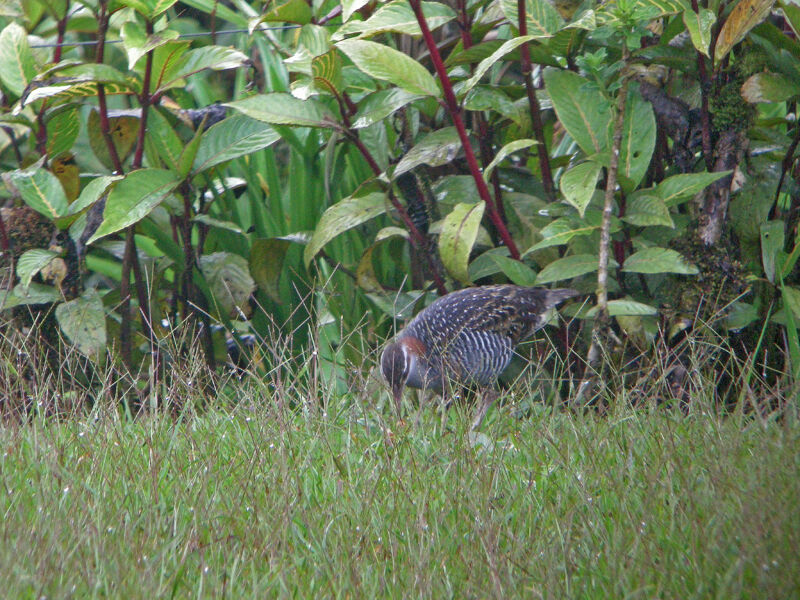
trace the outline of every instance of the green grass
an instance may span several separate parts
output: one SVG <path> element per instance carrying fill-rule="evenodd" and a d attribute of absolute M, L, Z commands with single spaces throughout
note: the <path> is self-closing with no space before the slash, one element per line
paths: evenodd
<path fill-rule="evenodd" d="M 113 414 L 4 427 L 0 432 L 0 506 L 3 520 L 0 562 L 5 598 L 122 597 L 342 597 L 709 598 L 798 597 L 797 550 L 800 546 L 800 432 L 793 419 L 768 423 L 699 413 L 688 417 L 665 410 L 622 411 L 602 418 L 548 412 L 518 421 L 506 407 L 491 412 L 476 446 L 469 444 L 467 411 L 451 410 L 444 432 L 433 409 L 424 410 L 420 425 L 390 423 L 391 434 L 374 408 L 344 399 L 322 410 L 281 411 L 266 398 L 245 399 L 234 409 L 184 417 L 152 416 L 130 421 Z"/>

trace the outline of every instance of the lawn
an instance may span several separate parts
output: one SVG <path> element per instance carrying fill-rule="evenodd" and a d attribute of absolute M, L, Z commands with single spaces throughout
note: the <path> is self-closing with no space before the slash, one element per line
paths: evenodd
<path fill-rule="evenodd" d="M 3 521 L 0 567 L 6 598 L 319 597 L 472 598 L 784 598 L 800 596 L 800 503 L 800 430 L 793 416 L 769 422 L 738 415 L 722 417 L 694 406 L 690 416 L 665 409 L 615 411 L 603 417 L 542 409 L 520 420 L 507 406 L 492 410 L 478 437 L 468 435 L 469 411 L 452 409 L 444 430 L 434 409 L 423 410 L 421 422 L 397 422 L 365 401 L 346 397 L 330 402 L 326 410 L 279 410 L 271 400 L 244 393 L 238 406 L 176 417 L 165 414 L 132 419 L 99 409 L 85 417 L 4 426 L 0 431 L 0 505 Z"/>

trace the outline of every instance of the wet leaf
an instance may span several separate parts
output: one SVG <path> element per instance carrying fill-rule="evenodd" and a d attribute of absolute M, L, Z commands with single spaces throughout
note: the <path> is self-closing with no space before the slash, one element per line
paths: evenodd
<path fill-rule="evenodd" d="M 439 237 L 439 250 L 443 265 L 452 276 L 463 283 L 470 283 L 468 268 L 469 257 L 476 239 L 486 203 L 482 201 L 474 204 L 458 203 L 444 219 Z"/>

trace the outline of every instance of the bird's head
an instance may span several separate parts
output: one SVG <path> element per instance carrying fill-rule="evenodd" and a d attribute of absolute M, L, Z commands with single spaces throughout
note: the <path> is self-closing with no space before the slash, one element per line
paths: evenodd
<path fill-rule="evenodd" d="M 399 412 L 403 389 L 408 379 L 410 368 L 410 358 L 408 349 L 400 342 L 390 342 L 385 348 L 381 357 L 381 372 L 384 378 L 390 386 L 396 406 Z"/>

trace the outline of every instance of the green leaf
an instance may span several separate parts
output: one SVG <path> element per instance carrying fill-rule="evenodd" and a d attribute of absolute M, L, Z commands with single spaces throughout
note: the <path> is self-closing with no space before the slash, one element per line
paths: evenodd
<path fill-rule="evenodd" d="M 413 101 L 425 97 L 420 95 L 411 93 L 399 88 L 391 88 L 386 90 L 382 90 L 369 95 L 359 103 L 359 109 L 352 124 L 352 128 L 357 129 L 367 127 L 386 118 L 401 108 Z"/>
<path fill-rule="evenodd" d="M 193 173 L 199 173 L 226 161 L 258 151 L 271 145 L 281 138 L 279 134 L 269 125 L 244 115 L 233 115 L 214 125 L 205 132 L 194 160 Z"/>
<path fill-rule="evenodd" d="M 745 302 L 737 301 L 730 305 L 726 311 L 725 320 L 725 324 L 728 329 L 734 331 L 740 330 L 747 326 L 759 318 L 758 312 L 754 306 Z"/>
<path fill-rule="evenodd" d="M 674 223 L 665 202 L 659 197 L 654 195 L 640 194 L 629 199 L 627 205 L 625 215 L 620 219 L 630 224 L 637 226 L 666 226 L 674 229 Z"/>
<path fill-rule="evenodd" d="M 527 26 L 529 34 L 538 38 L 550 37 L 563 27 L 564 21 L 554 5 L 546 0 L 525 0 Z M 501 0 L 501 9 L 508 20 L 516 27 L 518 26 L 518 8 L 516 0 Z"/>
<path fill-rule="evenodd" d="M 577 209 L 581 217 L 583 217 L 586 209 L 596 189 L 596 186 L 602 167 L 601 165 L 593 161 L 587 161 L 571 168 L 562 175 L 561 182 L 561 190 L 565 197 L 566 201 Z"/>
<path fill-rule="evenodd" d="M 47 134 L 47 155 L 51 160 L 70 150 L 78 137 L 80 130 L 80 122 L 78 116 L 77 108 L 68 108 L 70 109 L 60 111 L 48 119 L 46 123 Z"/>
<path fill-rule="evenodd" d="M 56 308 L 55 315 L 62 331 L 77 350 L 86 356 L 93 357 L 98 355 L 105 350 L 107 338 L 104 308 L 100 297 L 95 289 L 89 288 L 79 297 L 71 301 L 59 304 Z"/>
<path fill-rule="evenodd" d="M 295 23 L 300 25 L 304 25 L 310 23 L 313 15 L 310 4 L 304 0 L 285 0 L 287 1 L 270 3 L 271 9 L 259 17 L 249 20 L 248 27 L 250 34 L 263 22 Z"/>
<path fill-rule="evenodd" d="M 699 271 L 695 266 L 687 262 L 680 253 L 674 250 L 655 247 L 650 247 L 639 251 L 627 258 L 623 264 L 622 271 L 650 274 L 661 273 L 674 273 L 690 275 L 697 274 Z"/>
<path fill-rule="evenodd" d="M 70 205 L 67 214 L 69 216 L 77 214 L 95 203 L 106 191 L 111 184 L 123 178 L 123 176 L 99 176 L 92 179 L 81 192 L 79 197 Z"/>
<path fill-rule="evenodd" d="M 213 15 L 217 18 L 228 22 L 240 28 L 248 27 L 248 20 L 244 13 L 237 10 L 233 10 L 224 4 L 222 4 L 217 0 L 181 0 L 183 4 L 190 6 L 209 15 Z"/>
<path fill-rule="evenodd" d="M 41 167 L 39 162 L 26 169 L 8 172 L 2 175 L 4 181 L 17 189 L 23 201 L 30 207 L 51 220 L 65 215 L 68 207 L 68 201 L 62 185 L 56 176 Z"/>
<path fill-rule="evenodd" d="M 176 163 L 176 170 L 182 179 L 185 179 L 190 173 L 200 145 L 204 136 L 204 127 L 198 127 L 190 141 L 184 146 Z"/>
<path fill-rule="evenodd" d="M 513 38 L 505 42 L 489 56 L 485 58 L 476 66 L 473 74 L 459 89 L 459 96 L 462 98 L 474 87 L 479 83 L 481 79 L 492 66 L 500 59 L 526 42 L 535 40 L 537 36 L 527 35 Z"/>
<path fill-rule="evenodd" d="M 614 317 L 619 316 L 636 316 L 657 315 L 657 309 L 649 305 L 627 299 L 618 299 L 607 302 L 608 315 Z M 588 311 L 587 316 L 592 317 L 597 314 L 597 308 L 595 307 Z"/>
<path fill-rule="evenodd" d="M 25 29 L 13 20 L 0 33 L 0 80 L 16 97 L 20 97 L 36 74 L 36 64 L 30 47 Z"/>
<path fill-rule="evenodd" d="M 192 219 L 193 222 L 201 223 L 210 227 L 214 227 L 240 234 L 244 234 L 244 230 L 240 226 L 235 223 L 214 218 L 207 214 L 197 214 Z"/>
<path fill-rule="evenodd" d="M 700 8 L 699 13 L 694 12 L 690 7 L 683 11 L 683 21 L 689 31 L 693 45 L 699 52 L 703 53 L 706 57 L 710 57 L 708 50 L 710 45 L 711 37 L 711 29 L 716 21 L 716 17 L 714 12 L 706 8 Z"/>
<path fill-rule="evenodd" d="M 785 242 L 784 221 L 774 220 L 762 224 L 760 228 L 761 254 L 764 271 L 768 280 L 773 283 L 778 283 L 776 280 L 776 265 L 779 264 L 779 258 L 783 254 Z"/>
<path fill-rule="evenodd" d="M 272 124 L 314 127 L 331 127 L 337 123 L 333 116 L 324 105 L 311 98 L 305 100 L 301 100 L 287 93 L 275 93 L 263 94 L 224 104 L 254 119 Z"/>
<path fill-rule="evenodd" d="M 795 80 L 791 80 L 783 75 L 767 72 L 763 72 L 753 75 L 745 81 L 741 89 L 741 95 L 747 102 L 754 103 L 778 103 L 786 101 L 796 96 L 800 95 L 800 84 Z"/>
<path fill-rule="evenodd" d="M 548 264 L 545 268 L 541 270 L 536 279 L 536 285 L 542 285 L 548 283 L 570 279 L 594 272 L 598 270 L 598 256 L 589 254 L 579 254 L 558 259 Z M 615 268 L 619 265 L 612 258 L 609 262 L 609 268 Z"/>
<path fill-rule="evenodd" d="M 123 94 L 139 91 L 140 84 L 134 77 L 126 76 L 109 65 L 92 63 L 76 65 L 66 61 L 49 71 L 55 76 L 42 80 L 37 79 L 32 82 L 27 92 L 21 100 L 21 105 L 26 106 L 37 100 L 45 98 L 56 98 L 63 99 L 88 97 L 97 95 L 97 83 L 103 83 L 106 95 Z"/>
<path fill-rule="evenodd" d="M 517 285 L 530 287 L 534 285 L 536 280 L 537 274 L 531 267 L 522 262 L 500 254 L 494 253 L 489 255 L 490 259 L 511 282 Z"/>
<path fill-rule="evenodd" d="M 748 33 L 757 25 L 767 17 L 774 4 L 774 0 L 739 0 L 725 21 L 719 33 L 715 47 L 715 65 L 719 64 L 736 44 L 743 40 Z"/>
<path fill-rule="evenodd" d="M 407 55 L 385 45 L 363 40 L 344 40 L 337 43 L 337 47 L 349 57 L 360 70 L 370 76 L 383 81 L 387 81 L 413 94 L 438 97 L 440 93 L 439 87 L 431 74 L 419 63 Z"/>
<path fill-rule="evenodd" d="M 463 283 L 469 283 L 469 274 L 468 267 L 469 257 L 476 239 L 486 203 L 482 201 L 474 204 L 461 203 L 456 205 L 450 213 L 444 218 L 438 244 L 443 265 L 452 276 Z"/>
<path fill-rule="evenodd" d="M 287 251 L 291 244 L 291 241 L 275 238 L 261 238 L 254 240 L 250 252 L 249 267 L 251 275 L 257 284 L 274 302 L 281 304 L 283 301 L 280 295 L 279 284 Z"/>
<path fill-rule="evenodd" d="M 240 68 L 248 64 L 249 60 L 245 54 L 235 49 L 218 46 L 208 46 L 190 50 L 184 53 L 180 53 L 176 60 L 167 60 L 159 71 L 159 75 L 153 82 L 151 88 L 153 93 L 162 93 L 166 90 L 183 84 L 185 78 L 205 70 L 224 70 Z M 156 55 L 163 47 L 169 51 L 173 50 L 165 45 L 156 49 Z"/>
<path fill-rule="evenodd" d="M 532 146 L 536 144 L 536 140 L 530 139 L 518 139 L 507 144 L 500 149 L 492 161 L 485 167 L 483 175 L 484 180 L 488 182 L 494 169 L 501 162 L 508 156 L 518 151 Z"/>
<path fill-rule="evenodd" d="M 53 286 L 35 283 L 31 283 L 26 290 L 20 285 L 15 286 L 13 290 L 8 290 L 0 289 L 0 311 L 22 305 L 48 304 L 60 301 L 62 297 L 58 289 Z"/>
<path fill-rule="evenodd" d="M 455 127 L 445 127 L 431 132 L 426 135 L 402 157 L 392 173 L 394 178 L 409 171 L 422 164 L 426 164 L 433 167 L 450 164 L 462 148 L 461 140 Z"/>
<path fill-rule="evenodd" d="M 726 176 L 730 175 L 733 171 L 720 171 L 722 172 L 684 174 L 674 175 L 664 180 L 656 186 L 654 192 L 663 200 L 667 207 L 675 206 L 682 200 L 689 199 L 704 189 L 712 183 Z"/>
<path fill-rule="evenodd" d="M 150 168 L 130 172 L 122 181 L 118 182 L 108 196 L 101 225 L 86 243 L 90 244 L 101 238 L 138 222 L 143 218 L 169 194 L 175 189 L 180 182 L 180 177 L 176 173 L 166 170 Z"/>
<path fill-rule="evenodd" d="M 477 202 L 479 199 L 475 179 L 470 175 L 446 175 L 435 182 L 432 187 L 432 192 L 437 203 L 453 205 L 473 199 Z"/>
<path fill-rule="evenodd" d="M 651 104 L 642 98 L 639 93 L 628 93 L 623 123 L 623 134 L 619 160 L 619 175 L 620 185 L 627 194 L 633 191 L 643 179 L 649 167 L 654 149 L 657 135 L 655 118 Z"/>
<path fill-rule="evenodd" d="M 566 244 L 575 237 L 588 235 L 599 229 L 599 226 L 585 226 L 583 227 L 571 228 L 559 231 L 547 236 L 542 240 L 524 252 L 523 257 L 535 251 L 553 246 L 562 245 Z M 541 235 L 545 235 L 545 230 L 543 230 Z"/>
<path fill-rule="evenodd" d="M 23 290 L 27 290 L 33 277 L 43 269 L 51 262 L 53 258 L 57 257 L 59 253 L 44 249 L 33 249 L 25 251 L 19 258 L 16 267 L 16 272 Z"/>
<path fill-rule="evenodd" d="M 163 30 L 147 36 L 146 30 L 136 21 L 132 20 L 124 23 L 120 31 L 122 39 L 128 58 L 128 67 L 131 71 L 138 61 L 149 52 L 165 44 L 170 41 L 177 39 L 179 35 L 177 31 L 169 30 Z"/>
<path fill-rule="evenodd" d="M 331 240 L 342 233 L 354 227 L 372 219 L 386 211 L 385 192 L 372 192 L 362 196 L 352 196 L 342 200 L 327 209 L 320 219 L 312 237 L 304 251 L 304 261 L 307 268 L 319 251 Z"/>
<path fill-rule="evenodd" d="M 219 315 L 224 315 L 231 318 L 243 318 L 250 313 L 249 301 L 250 295 L 256 290 L 256 285 L 250 273 L 247 260 L 241 256 L 230 252 L 217 252 L 200 257 L 198 261 L 200 269 L 206 279 L 213 297 L 209 298 Z"/>
<path fill-rule="evenodd" d="M 333 40 L 340 40 L 355 34 L 361 34 L 360 37 L 371 37 L 383 33 L 395 33 L 420 36 L 421 32 L 416 17 L 407 0 L 396 0 L 379 8 L 365 21 L 354 20 L 342 26 L 333 36 Z M 450 7 L 438 2 L 422 2 L 421 6 L 428 28 L 432 31 L 456 18 L 456 14 Z"/>
<path fill-rule="evenodd" d="M 145 140 L 145 151 L 149 166 L 156 167 L 163 166 L 169 169 L 177 170 L 178 161 L 184 148 L 184 142 L 177 134 L 172 124 L 159 110 L 150 110 L 147 126 L 148 131 Z"/>
<path fill-rule="evenodd" d="M 547 69 L 544 73 L 544 80 L 554 108 L 559 119 L 570 135 L 587 155 L 601 154 L 607 151 L 609 144 L 609 125 L 612 121 L 613 111 L 604 96 L 585 79 L 572 72 L 553 69 Z"/>
<path fill-rule="evenodd" d="M 369 0 L 342 0 L 341 4 L 342 8 L 342 18 L 343 22 L 347 22 L 353 14 L 361 8 L 368 4 Z"/>

